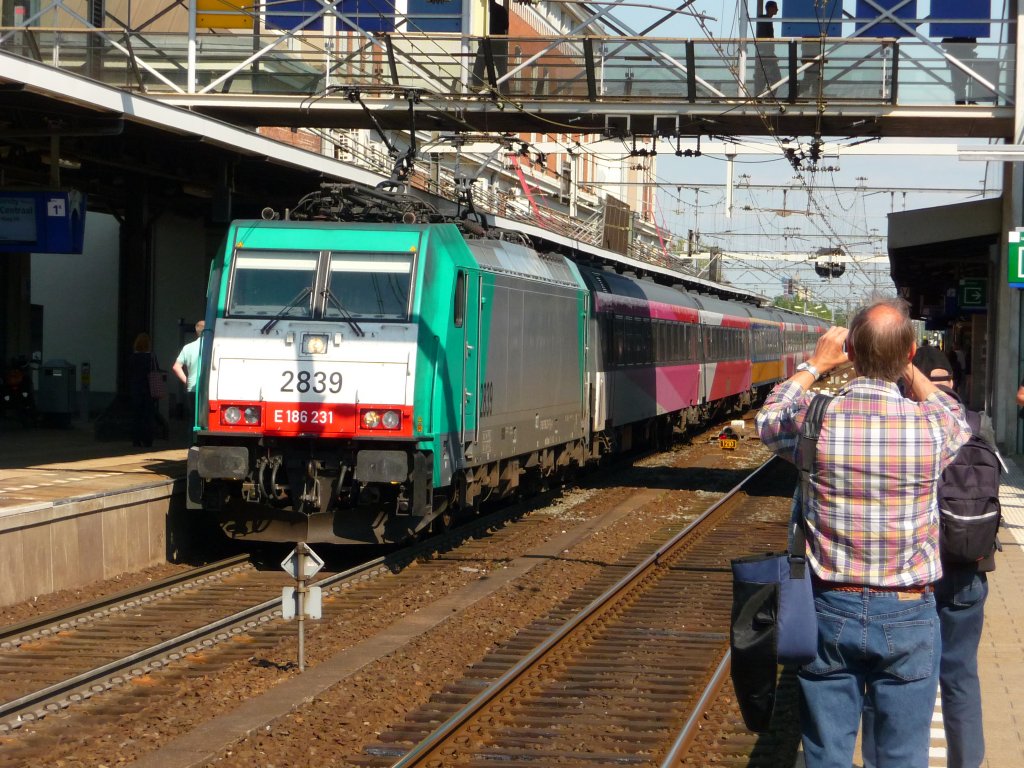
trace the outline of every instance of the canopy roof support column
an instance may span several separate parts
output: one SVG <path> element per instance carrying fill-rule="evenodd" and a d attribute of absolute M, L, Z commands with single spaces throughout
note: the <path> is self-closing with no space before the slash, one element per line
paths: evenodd
<path fill-rule="evenodd" d="M 1004 221 L 1008 224 L 1000 238 L 999 252 L 994 260 L 993 295 L 996 299 L 994 313 L 990 314 L 988 347 L 990 351 L 988 366 L 990 374 L 991 412 L 997 441 L 1016 453 L 1022 452 L 1022 420 L 1015 418 L 1016 409 L 1015 394 L 1024 374 L 1024 352 L 1021 348 L 1021 326 L 1024 320 L 1021 314 L 1020 290 L 1008 288 L 1008 245 L 1006 233 L 1009 229 L 1024 226 L 1024 162 L 1004 163 Z M 1011 0 L 1009 15 L 1017 20 L 1014 28 L 1016 51 L 1024 50 L 1024 29 L 1018 0 Z M 1014 111 L 1014 145 L 1024 142 L 1024 101 L 1018 99 Z M 1018 55 L 1015 70 L 1015 88 L 1024 86 L 1024 69 Z"/>

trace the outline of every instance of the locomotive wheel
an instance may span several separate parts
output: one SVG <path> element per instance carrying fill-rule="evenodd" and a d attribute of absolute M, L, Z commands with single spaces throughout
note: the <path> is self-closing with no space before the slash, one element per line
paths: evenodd
<path fill-rule="evenodd" d="M 436 506 L 434 512 L 434 516 L 428 527 L 431 534 L 439 532 L 444 532 L 450 529 L 454 521 L 455 515 L 455 506 L 451 499 L 447 499 L 443 501 L 435 502 Z"/>
<path fill-rule="evenodd" d="M 434 521 L 437 525 L 440 531 L 448 531 L 451 527 L 454 521 L 454 514 L 449 508 L 437 516 Z"/>

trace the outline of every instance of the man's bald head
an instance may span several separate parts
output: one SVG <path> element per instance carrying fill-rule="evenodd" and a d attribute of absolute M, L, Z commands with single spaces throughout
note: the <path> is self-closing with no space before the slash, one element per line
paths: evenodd
<path fill-rule="evenodd" d="M 858 375 L 894 382 L 899 380 L 914 351 L 914 333 L 905 302 L 895 299 L 878 302 L 858 312 L 851 323 L 847 342 L 850 357 L 853 361 Z"/>

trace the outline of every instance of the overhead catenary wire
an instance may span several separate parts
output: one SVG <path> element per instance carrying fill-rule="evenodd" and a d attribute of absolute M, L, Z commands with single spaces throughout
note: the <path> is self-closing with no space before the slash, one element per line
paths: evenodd
<path fill-rule="evenodd" d="M 833 212 L 847 205 L 845 198 L 835 193 L 834 188 L 836 184 L 834 174 L 823 175 L 805 171 L 801 176 L 801 183 L 807 189 L 808 199 L 807 208 L 821 214 L 821 222 L 813 222 L 812 227 L 818 231 L 821 237 L 833 238 L 845 248 L 851 242 L 847 236 L 852 232 L 862 239 L 871 228 L 865 224 L 851 229 L 845 226 L 837 228 L 823 212 L 828 211 Z M 610 168 L 630 155 L 628 148 L 623 146 L 622 152 L 612 159 L 591 148 L 591 144 L 582 144 L 562 140 L 561 134 L 573 135 L 574 125 L 546 120 L 555 129 L 546 134 L 552 141 L 560 145 L 565 153 L 583 156 L 596 167 Z M 749 100 L 746 105 L 753 104 L 764 121 L 768 118 L 769 102 L 767 107 L 758 100 Z M 849 203 L 845 210 L 849 213 L 854 206 L 858 206 L 864 219 L 867 215 L 865 203 L 862 197 Z M 782 150 L 793 142 L 772 134 L 771 141 Z M 771 162 L 777 162 L 777 158 L 735 161 L 753 166 Z M 697 19 L 707 39 L 713 39 L 705 19 Z M 591 178 L 587 183 L 597 186 L 622 182 L 602 181 Z M 495 102 L 508 102 L 501 93 L 494 93 Z M 721 162 L 727 158 L 711 155 L 705 155 L 712 161 Z M 681 205 L 687 205 L 668 191 L 667 195 Z M 671 190 L 672 182 L 667 180 L 661 190 Z M 721 111 L 722 115 L 737 107 L 731 104 Z M 647 184 L 660 181 L 660 175 L 655 179 L 644 179 Z M 559 176 L 559 169 L 553 169 L 555 177 Z M 737 143 L 750 143 L 745 140 L 736 139 Z M 765 232 L 771 232 L 771 227 L 765 227 Z M 645 174 L 654 173 L 649 167 Z M 862 137 L 850 141 L 863 141 Z M 473 120 L 465 125 L 472 127 Z M 542 121 L 544 116 L 536 115 Z M 855 232 L 861 228 L 865 232 Z"/>

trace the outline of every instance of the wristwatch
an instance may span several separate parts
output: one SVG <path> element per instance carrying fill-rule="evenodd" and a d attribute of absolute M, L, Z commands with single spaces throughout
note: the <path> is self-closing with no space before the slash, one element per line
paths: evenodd
<path fill-rule="evenodd" d="M 818 369 L 808 362 L 804 361 L 796 366 L 796 372 L 806 371 L 812 374 L 816 380 L 820 378 L 821 374 Z"/>

